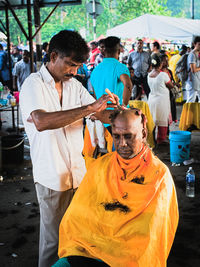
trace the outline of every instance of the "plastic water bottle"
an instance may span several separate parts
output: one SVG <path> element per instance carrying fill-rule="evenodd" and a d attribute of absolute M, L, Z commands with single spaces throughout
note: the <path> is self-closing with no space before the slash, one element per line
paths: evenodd
<path fill-rule="evenodd" d="M 10 103 L 11 105 L 10 101 L 11 103 L 12 94 L 10 93 L 8 93 L 7 97 L 9 105 Z"/>
<path fill-rule="evenodd" d="M 3 99 L 3 93 L 4 87 L 2 83 L 0 81 L 0 99 Z"/>
<path fill-rule="evenodd" d="M 193 169 L 191 168 L 193 167 L 189 167 L 189 168 L 186 174 L 186 196 L 189 197 L 195 197 L 195 174 Z"/>

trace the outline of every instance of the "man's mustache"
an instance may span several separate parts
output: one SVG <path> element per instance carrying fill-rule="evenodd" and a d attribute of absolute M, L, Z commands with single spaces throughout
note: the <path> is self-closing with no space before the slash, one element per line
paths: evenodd
<path fill-rule="evenodd" d="M 74 75 L 72 74 L 66 74 L 63 76 L 68 77 L 74 77 Z"/>

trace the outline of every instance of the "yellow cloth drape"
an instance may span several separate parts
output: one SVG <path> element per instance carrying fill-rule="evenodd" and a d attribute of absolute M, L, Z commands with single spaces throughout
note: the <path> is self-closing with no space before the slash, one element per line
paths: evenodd
<path fill-rule="evenodd" d="M 112 267 L 162 267 L 166 266 L 166 261 L 173 242 L 174 237 L 178 222 L 178 211 L 176 194 L 172 178 L 168 169 L 151 151 L 147 146 L 144 146 L 141 152 L 134 158 L 130 160 L 124 160 L 115 152 L 104 155 L 96 160 L 85 176 L 62 220 L 60 225 L 59 238 L 59 249 L 58 253 L 60 258 L 72 255 L 78 255 L 93 258 L 100 259 Z"/>
<path fill-rule="evenodd" d="M 178 61 L 181 57 L 180 54 L 175 54 L 177 55 L 174 55 L 170 58 L 169 63 L 169 69 L 172 71 L 173 77 L 175 81 L 175 82 L 179 82 L 177 81 L 179 80 L 175 72 L 176 66 L 176 65 Z"/>
<path fill-rule="evenodd" d="M 147 102 L 138 100 L 130 100 L 129 102 L 129 106 L 132 107 L 140 109 L 145 116 L 146 116 L 147 120 L 147 129 L 148 131 L 147 142 L 151 148 L 154 148 L 155 146 L 154 138 L 153 133 L 155 126 L 150 110 Z"/>
<path fill-rule="evenodd" d="M 181 114 L 179 126 L 180 130 L 184 130 L 184 131 L 188 129 L 192 124 L 196 126 L 199 130 L 200 128 L 200 103 L 185 103 L 183 106 L 183 108 Z"/>
<path fill-rule="evenodd" d="M 175 54 L 174 56 L 173 54 L 169 60 L 169 69 L 172 71 L 173 77 L 176 83 L 180 82 L 179 81 L 179 79 L 175 72 L 177 62 L 178 62 L 181 57 L 181 55 L 179 54 Z M 181 97 L 176 99 L 177 104 L 178 103 L 182 103 L 183 99 L 183 95 L 181 95 Z"/>

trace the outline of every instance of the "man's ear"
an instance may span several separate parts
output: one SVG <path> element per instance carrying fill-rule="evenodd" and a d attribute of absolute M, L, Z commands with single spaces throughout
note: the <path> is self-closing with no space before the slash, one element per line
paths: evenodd
<path fill-rule="evenodd" d="M 142 138 L 146 140 L 147 136 L 147 128 L 146 127 L 142 129 Z"/>
<path fill-rule="evenodd" d="M 53 51 L 52 53 L 51 51 L 50 57 L 50 61 L 52 61 L 54 63 L 56 60 L 58 56 L 57 52 Z"/>

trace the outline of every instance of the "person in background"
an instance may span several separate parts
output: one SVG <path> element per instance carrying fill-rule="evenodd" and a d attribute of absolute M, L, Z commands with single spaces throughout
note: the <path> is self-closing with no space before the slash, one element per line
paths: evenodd
<path fill-rule="evenodd" d="M 187 53 L 189 54 L 191 51 L 191 47 L 189 45 L 187 48 Z"/>
<path fill-rule="evenodd" d="M 118 60 L 120 52 L 120 39 L 114 36 L 110 36 L 105 39 L 105 56 L 103 60 L 93 71 L 91 75 L 91 83 L 93 87 L 96 98 L 99 99 L 104 93 L 107 87 L 110 91 L 118 96 L 120 104 L 127 106 L 131 96 L 132 84 L 130 78 L 130 74 L 127 66 L 119 62 Z M 104 132 L 104 128 L 101 122 L 95 121 L 96 126 L 96 130 L 94 123 L 87 119 L 87 123 L 91 138 L 92 140 L 96 139 L 94 137 L 95 130 L 97 132 L 98 138 L 98 144 L 101 150 L 105 148 Z M 104 126 L 110 130 L 109 124 Z"/>
<path fill-rule="evenodd" d="M 84 62 L 82 67 L 81 65 L 77 71 L 77 74 L 75 76 L 76 79 L 81 82 L 83 86 L 87 89 L 88 89 L 88 84 L 89 72 L 86 64 Z"/>
<path fill-rule="evenodd" d="M 101 97 L 104 93 L 107 87 L 112 93 L 117 94 L 119 98 L 120 104 L 127 105 L 130 98 L 131 91 L 132 85 L 130 78 L 130 74 L 127 66 L 119 62 L 118 60 L 120 52 L 120 39 L 114 36 L 110 36 L 105 39 L 105 56 L 103 60 L 93 71 L 91 75 L 91 82 L 95 92 L 97 99 Z"/>
<path fill-rule="evenodd" d="M 82 267 L 97 266 L 107 267 L 105 266 L 119 267 L 134 266 L 149 267 L 166 266 L 168 256 L 172 246 L 178 223 L 179 216 L 177 198 L 174 182 L 169 170 L 167 166 L 157 158 L 146 144 L 147 131 L 146 128 L 146 121 L 144 115 L 138 109 L 128 110 L 114 112 L 111 116 L 112 135 L 116 151 L 99 158 L 93 164 L 88 170 L 82 182 L 62 220 L 60 225 L 59 236 L 59 248 L 58 252 L 60 259 L 53 267 L 63 266 Z"/>
<path fill-rule="evenodd" d="M 48 55 L 49 43 L 48 42 L 44 42 L 42 45 L 42 52 L 43 50 L 42 57 L 42 63 L 45 64 L 49 61 L 49 53 Z"/>
<path fill-rule="evenodd" d="M 12 83 L 10 79 L 10 76 L 8 62 L 8 56 L 6 52 L 6 50 L 5 52 L 1 43 L 0 46 L 0 80 L 4 86 L 7 86 L 10 90 L 12 87 Z"/>
<path fill-rule="evenodd" d="M 151 63 L 151 57 L 149 53 L 143 50 L 143 42 L 140 38 L 137 42 L 137 50 L 129 54 L 128 61 L 128 66 L 133 68 L 134 70 L 134 82 L 137 86 L 137 91 L 138 89 L 137 96 L 140 95 L 141 95 L 141 88 L 143 87 L 145 93 L 147 97 L 148 98 L 150 90 L 147 81 L 147 76 L 149 69 L 150 71 Z"/>
<path fill-rule="evenodd" d="M 127 65 L 127 62 L 129 53 L 127 49 L 126 49 L 124 45 L 120 44 L 120 49 L 119 62 L 123 63 L 123 64 Z"/>
<path fill-rule="evenodd" d="M 131 67 L 129 67 L 130 75 L 131 81 L 134 77 L 134 69 Z"/>
<path fill-rule="evenodd" d="M 169 77 L 172 84 L 178 86 L 175 82 L 173 78 L 173 76 L 171 70 L 167 67 L 169 66 L 168 61 L 168 56 L 166 55 L 160 55 L 161 64 L 162 68 L 161 66 L 161 71 L 166 72 Z M 170 107 L 171 111 L 172 119 L 173 122 L 177 122 L 177 116 L 176 103 L 176 99 L 171 90 L 169 90 L 170 96 Z"/>
<path fill-rule="evenodd" d="M 137 90 L 135 85 L 134 84 L 134 69 L 131 67 L 129 67 L 130 77 L 132 84 L 132 89 L 131 98 L 129 99 L 133 100 L 136 99 Z"/>
<path fill-rule="evenodd" d="M 167 136 L 170 114 L 170 98 L 169 89 L 173 88 L 173 85 L 167 73 L 163 72 L 161 72 L 161 68 L 162 68 L 160 57 L 156 54 L 152 57 L 151 63 L 152 61 L 152 70 L 148 75 L 148 83 L 150 88 L 150 92 L 148 102 L 149 108 L 156 126 L 157 133 L 156 140 L 157 144 L 160 144 L 165 142 Z"/>
<path fill-rule="evenodd" d="M 98 45 L 98 49 L 99 47 L 100 53 L 96 56 L 95 63 L 95 67 L 100 63 L 102 62 L 104 57 L 105 57 L 105 43 L 104 39 L 100 39 L 102 40 L 99 40 Z"/>
<path fill-rule="evenodd" d="M 176 74 L 176 66 L 178 61 L 180 60 L 181 56 L 178 52 L 177 54 L 171 56 L 170 54 L 170 59 L 168 56 L 169 60 L 169 68 L 172 72 L 173 76 L 175 82 L 178 83 L 179 79 L 177 75 Z"/>
<path fill-rule="evenodd" d="M 189 54 L 187 59 L 188 69 L 189 75 L 188 73 L 188 78 L 186 82 L 187 102 L 195 102 L 197 96 L 198 98 L 198 102 L 200 102 L 200 36 L 196 36 L 194 39 L 193 44 L 194 44 L 194 48 Z"/>
<path fill-rule="evenodd" d="M 151 56 L 155 55 L 153 54 L 158 54 L 156 55 L 160 56 L 160 45 L 156 40 L 154 43 L 153 41 L 152 48 L 152 52 Z"/>
<path fill-rule="evenodd" d="M 18 47 L 17 46 L 13 46 L 13 48 L 11 56 L 12 61 L 13 65 L 13 68 L 17 62 L 19 62 L 22 58 L 22 54 L 21 56 L 20 51 Z"/>
<path fill-rule="evenodd" d="M 150 43 L 147 43 L 147 47 L 146 51 L 151 55 L 152 52 L 150 47 Z"/>
<path fill-rule="evenodd" d="M 133 52 L 134 50 L 135 52 L 135 44 L 133 43 L 132 42 L 131 49 L 129 52 L 129 54 Z"/>
<path fill-rule="evenodd" d="M 21 60 L 15 64 L 12 74 L 13 74 L 13 90 L 16 91 L 20 91 L 23 83 L 27 77 L 31 74 L 30 57 L 30 52 L 26 50 L 23 51 L 23 56 Z M 36 72 L 36 66 L 34 62 L 34 72 Z"/>
<path fill-rule="evenodd" d="M 188 77 L 187 62 L 188 53 L 187 52 L 187 47 L 188 46 L 182 45 L 180 53 L 181 57 L 178 61 L 176 65 L 176 67 L 175 72 L 179 79 L 181 83 L 183 96 L 183 100 L 185 101 L 187 100 L 186 85 L 186 81 Z"/>
<path fill-rule="evenodd" d="M 33 168 L 33 175 L 40 211 L 40 230 L 39 253 L 39 267 L 49 267 L 57 260 L 58 238 L 59 224 L 70 202 L 86 171 L 85 162 L 82 156 L 83 142 L 83 118 L 94 113 L 96 117 L 104 122 L 109 123 L 109 115 L 111 111 L 105 110 L 108 106 L 107 102 L 113 100 L 108 95 L 104 95 L 96 101 L 83 86 L 74 78 L 79 67 L 87 60 L 89 51 L 87 44 L 83 38 L 77 32 L 73 31 L 63 30 L 51 38 L 49 46 L 49 51 L 50 61 L 45 65 L 43 64 L 41 68 L 37 73 L 33 73 L 24 81 L 19 97 L 23 122 L 30 144 L 30 151 Z M 113 95 L 114 97 L 115 106 L 119 103 L 117 96 Z"/>
<path fill-rule="evenodd" d="M 101 53 L 98 47 L 98 43 L 94 41 L 90 43 L 90 54 L 88 66 L 91 68 L 89 69 L 93 69 L 95 65 L 95 60 L 98 54 L 99 55 Z"/>

